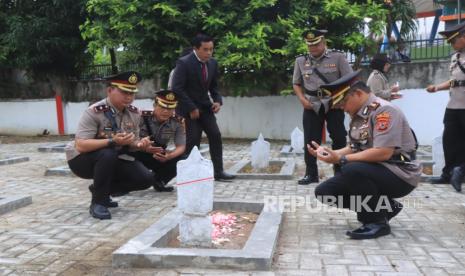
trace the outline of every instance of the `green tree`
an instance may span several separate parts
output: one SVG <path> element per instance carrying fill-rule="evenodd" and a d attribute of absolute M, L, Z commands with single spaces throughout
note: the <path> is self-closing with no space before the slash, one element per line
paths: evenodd
<path fill-rule="evenodd" d="M 90 55 L 86 54 L 87 43 L 81 37 L 79 26 L 84 23 L 85 15 L 85 0 L 54 0 L 32 1 L 0 0 L 0 65 L 23 69 L 36 74 L 53 73 L 59 75 L 73 76 L 77 74 L 76 69 L 89 61 Z"/>
<path fill-rule="evenodd" d="M 267 94 L 276 94 L 286 87 L 290 87 L 289 82 L 295 56 L 307 52 L 300 34 L 308 27 L 328 28 L 330 34 L 328 38 L 330 47 L 360 55 L 375 44 L 371 37 L 382 33 L 389 19 L 396 20 L 397 10 L 385 4 L 384 0 L 293 0 L 227 0 L 223 1 L 207 0 L 186 1 L 182 0 L 161 0 L 156 2 L 145 0 L 88 0 L 87 5 L 88 18 L 82 27 L 83 35 L 89 42 L 91 51 L 104 48 L 123 48 L 129 60 L 149 65 L 146 74 L 159 73 L 166 77 L 182 48 L 189 46 L 190 39 L 200 30 L 214 36 L 216 41 L 215 55 L 225 72 L 222 83 L 239 95 L 246 95 L 250 90 L 263 91 Z M 373 19 L 368 24 L 371 36 L 365 38 L 363 31 L 366 17 Z M 412 1 L 399 1 L 395 6 Z"/>

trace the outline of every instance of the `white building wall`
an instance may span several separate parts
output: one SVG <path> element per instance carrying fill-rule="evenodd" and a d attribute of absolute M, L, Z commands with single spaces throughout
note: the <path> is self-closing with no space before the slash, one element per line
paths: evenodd
<path fill-rule="evenodd" d="M 301 105 L 295 96 L 267 96 L 265 97 L 225 97 L 223 106 L 217 118 L 223 137 L 240 138 L 257 138 L 260 132 L 268 139 L 284 139 L 289 140 L 290 133 L 296 126 L 302 129 L 302 109 Z M 45 128 L 52 134 L 58 134 L 56 110 L 54 98 L 45 100 L 23 100 L 0 102 L 0 134 L 23 135 L 34 135 L 42 133 Z M 404 98 L 393 102 L 404 111 L 421 144 L 431 144 L 434 138 L 441 135 L 443 126 L 442 121 L 445 107 L 449 97 L 447 91 L 430 94 L 421 89 L 409 89 L 402 91 Z M 64 111 L 65 133 L 70 134 L 75 133 L 81 114 L 88 105 L 88 102 L 64 103 Z M 153 102 L 149 99 L 135 100 L 135 105 L 143 109 L 151 109 Z M 346 115 L 346 125 L 349 120 Z"/>

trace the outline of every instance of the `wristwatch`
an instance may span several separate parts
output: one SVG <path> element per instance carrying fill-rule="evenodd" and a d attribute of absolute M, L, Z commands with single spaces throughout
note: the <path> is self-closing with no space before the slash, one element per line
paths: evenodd
<path fill-rule="evenodd" d="M 112 148 L 116 146 L 116 142 L 110 137 L 109 139 L 108 137 L 108 147 Z"/>
<path fill-rule="evenodd" d="M 339 161 L 339 165 L 342 166 L 343 166 L 348 163 L 348 161 L 345 155 L 341 156 L 341 157 Z"/>

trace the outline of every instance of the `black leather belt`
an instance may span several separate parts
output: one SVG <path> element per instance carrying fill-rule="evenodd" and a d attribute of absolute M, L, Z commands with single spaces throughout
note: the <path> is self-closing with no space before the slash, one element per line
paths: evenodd
<path fill-rule="evenodd" d="M 306 94 L 311 96 L 320 97 L 320 98 L 325 96 L 327 95 L 320 90 L 311 91 L 309 90 L 305 90 L 305 92 Z"/>
<path fill-rule="evenodd" d="M 450 80 L 450 87 L 458 87 L 465 86 L 465 80 Z"/>

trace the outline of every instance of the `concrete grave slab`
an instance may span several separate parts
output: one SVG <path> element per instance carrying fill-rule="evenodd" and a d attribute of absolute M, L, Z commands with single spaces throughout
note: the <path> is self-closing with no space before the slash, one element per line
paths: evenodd
<path fill-rule="evenodd" d="M 65 166 L 61 166 L 47 169 L 45 173 L 45 176 L 75 176 L 70 169 L 68 165 L 63 165 Z"/>
<path fill-rule="evenodd" d="M 276 180 L 286 180 L 293 179 L 293 175 L 295 168 L 295 160 L 270 160 L 269 165 L 279 164 L 283 164 L 282 165 L 280 172 L 276 174 L 260 173 L 242 173 L 241 170 L 252 162 L 248 160 L 241 160 L 227 170 L 227 173 L 235 175 L 237 179 L 253 179 Z"/>
<path fill-rule="evenodd" d="M 18 195 L 14 195 L 6 196 L 2 195 L 1 197 L 0 195 L 0 215 L 4 214 L 11 211 L 15 210 L 28 205 L 32 203 L 32 197 L 30 196 Z"/>
<path fill-rule="evenodd" d="M 10 156 L 6 156 L 0 155 L 0 165 L 16 164 L 17 163 L 26 162 L 30 160 L 29 157 Z"/>
<path fill-rule="evenodd" d="M 175 236 L 182 213 L 177 208 L 168 213 L 157 222 L 140 234 L 129 241 L 113 253 L 113 267 L 122 268 L 132 267 L 137 268 L 176 268 L 181 267 L 218 268 L 245 270 L 270 270 L 282 220 L 282 211 L 270 212 L 264 209 L 264 203 L 249 202 L 241 200 L 227 201 L 215 200 L 213 210 L 221 210 L 255 212 L 260 214 L 245 246 L 241 249 L 175 248 L 166 247 L 169 240 Z"/>
<path fill-rule="evenodd" d="M 304 152 L 300 153 L 295 153 L 290 145 L 284 145 L 281 150 L 280 152 L 280 156 L 303 156 L 304 154 Z"/>
<path fill-rule="evenodd" d="M 51 144 L 44 146 L 39 147 L 38 150 L 40 152 L 57 152 L 61 153 L 65 152 L 65 150 L 66 144 L 62 143 L 60 144 Z"/>

